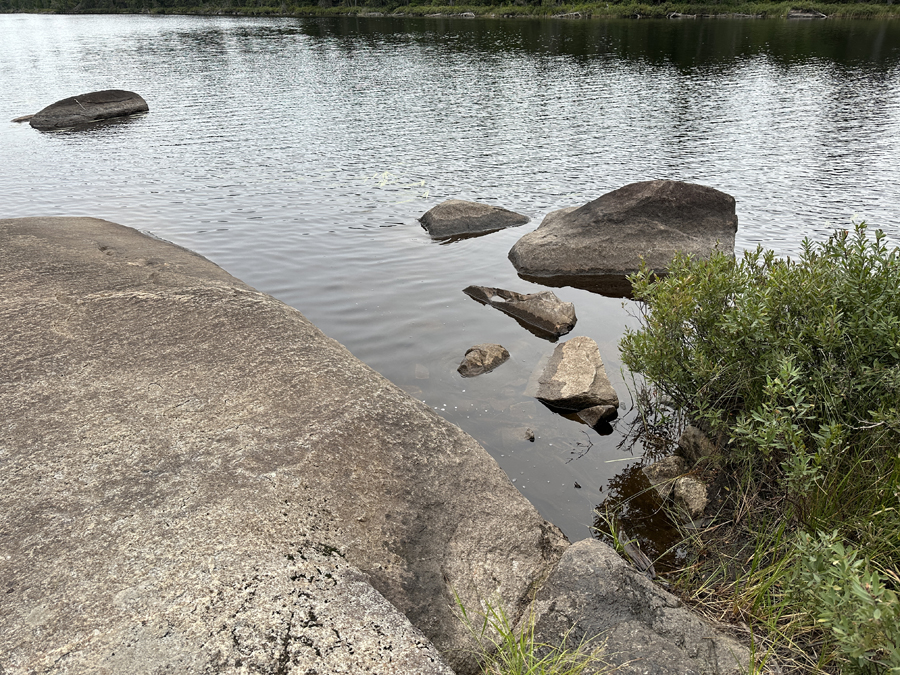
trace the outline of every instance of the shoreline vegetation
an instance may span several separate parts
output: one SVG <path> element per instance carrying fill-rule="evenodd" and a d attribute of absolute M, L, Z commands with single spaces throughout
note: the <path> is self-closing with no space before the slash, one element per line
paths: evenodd
<path fill-rule="evenodd" d="M 505 4 L 457 4 L 450 0 L 435 0 L 431 3 L 417 3 L 392 0 L 303 0 L 290 2 L 270 0 L 222 0 L 200 4 L 170 4 L 168 0 L 0 0 L 0 13 L 102 14 L 211 15 L 257 17 L 420 17 L 443 18 L 533 18 L 571 20 L 602 19 L 671 19 L 676 20 L 723 19 L 888 19 L 900 17 L 900 3 L 750 2 L 724 3 L 700 3 L 666 2 L 653 4 L 637 2 L 580 2 L 562 4 L 551 0 L 532 2 L 521 0 Z"/>
<path fill-rule="evenodd" d="M 736 259 L 719 253 L 706 260 L 678 257 L 661 279 L 645 270 L 632 277 L 642 327 L 627 331 L 620 344 L 624 365 L 654 390 L 648 402 L 648 414 L 682 415 L 707 433 L 717 449 L 691 466 L 688 474 L 718 488 L 704 519 L 682 527 L 682 545 L 690 551 L 685 565 L 668 576 L 680 595 L 709 616 L 750 629 L 759 673 L 768 661 L 778 662 L 783 673 L 900 673 L 900 413 L 896 393 L 900 383 L 900 249 L 887 247 L 882 233 L 859 224 L 852 230 L 837 230 L 824 244 L 805 241 L 802 255 L 796 260 L 776 258 L 773 252 L 760 248 Z"/>

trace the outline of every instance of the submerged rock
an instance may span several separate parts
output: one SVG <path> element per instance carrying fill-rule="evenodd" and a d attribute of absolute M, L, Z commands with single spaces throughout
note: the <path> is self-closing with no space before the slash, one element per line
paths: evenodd
<path fill-rule="evenodd" d="M 521 225 L 529 222 L 530 218 L 503 208 L 480 203 L 460 200 L 449 200 L 437 205 L 424 214 L 419 221 L 432 237 L 441 238 L 467 234 L 484 233 Z"/>
<path fill-rule="evenodd" d="M 705 257 L 716 251 L 733 252 L 737 221 L 734 198 L 710 187 L 668 180 L 658 180 L 631 184 L 609 193 L 579 208 L 562 209 L 548 214 L 536 230 L 522 237 L 510 250 L 509 257 L 520 274 L 532 277 L 627 275 L 638 270 L 643 260 L 652 271 L 665 272 L 676 251 Z"/>
<path fill-rule="evenodd" d="M 641 469 L 643 473 L 657 492 L 662 500 L 666 500 L 671 494 L 676 479 L 687 471 L 687 467 L 685 461 L 682 457 L 675 455 L 664 458 L 650 465 L 646 466 Z"/>
<path fill-rule="evenodd" d="M 632 568 L 609 546 L 596 540 L 588 539 L 571 544 L 544 586 L 537 592 L 533 606 L 535 619 L 534 643 L 578 645 L 585 641 L 588 650 L 602 646 L 604 659 L 622 675 L 683 675 L 690 673 L 701 675 L 738 675 L 749 671 L 750 654 L 746 648 L 688 610 L 679 599 L 657 586 L 641 572 Z"/>
<path fill-rule="evenodd" d="M 607 377 L 597 343 L 588 337 L 579 336 L 557 346 L 540 376 L 533 390 L 529 387 L 528 394 L 554 407 L 578 411 L 594 406 L 611 406 L 618 408 L 619 402 L 618 397 Z"/>
<path fill-rule="evenodd" d="M 588 425 L 594 427 L 602 421 L 610 420 L 616 416 L 618 408 L 612 405 L 597 405 L 585 409 L 578 412 L 578 417 Z"/>
<path fill-rule="evenodd" d="M 478 286 L 469 286 L 462 291 L 479 302 L 489 305 L 552 337 L 558 337 L 568 333 L 573 329 L 577 320 L 573 303 L 563 302 L 551 290 L 530 294 L 522 294 L 502 289 Z"/>
<path fill-rule="evenodd" d="M 145 100 L 139 95 L 133 92 L 121 90 L 106 90 L 83 94 L 58 101 L 46 107 L 34 115 L 29 122 L 32 127 L 41 130 L 48 130 L 68 128 L 102 120 L 122 117 L 139 113 L 148 112 L 149 108 Z"/>
<path fill-rule="evenodd" d="M 474 377 L 491 371 L 508 360 L 510 356 L 509 352 L 499 344 L 484 343 L 472 347 L 466 351 L 464 358 L 457 370 L 462 377 Z"/>

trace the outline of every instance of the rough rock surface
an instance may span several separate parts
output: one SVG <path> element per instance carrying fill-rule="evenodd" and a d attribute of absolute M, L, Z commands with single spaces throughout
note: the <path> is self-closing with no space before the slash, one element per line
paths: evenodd
<path fill-rule="evenodd" d="M 607 377 L 597 343 L 588 337 L 579 336 L 557 346 L 534 387 L 530 384 L 526 393 L 554 407 L 578 411 L 594 406 L 608 405 L 617 408 L 619 404 L 618 396 Z"/>
<path fill-rule="evenodd" d="M 520 274 L 531 276 L 626 275 L 638 270 L 643 259 L 651 270 L 665 272 L 676 251 L 708 257 L 714 249 L 732 253 L 737 225 L 734 198 L 713 188 L 668 180 L 658 180 L 631 184 L 609 193 L 577 209 L 564 209 L 550 213 L 536 230 L 523 236 L 510 250 L 509 257 Z"/>
<path fill-rule="evenodd" d="M 136 93 L 122 90 L 106 90 L 83 94 L 58 101 L 46 107 L 37 113 L 28 121 L 33 128 L 44 130 L 67 128 L 102 120 L 126 116 L 149 111 L 148 105 L 142 97 Z"/>
<path fill-rule="evenodd" d="M 6 675 L 35 672 L 320 672 L 447 673 L 420 630 L 459 674 L 473 671 L 467 635 L 454 614 L 454 590 L 470 608 L 492 596 L 516 612 L 566 547 L 562 533 L 542 519 L 477 442 L 353 357 L 295 310 L 235 279 L 198 255 L 116 224 L 89 218 L 0 220 L 0 541 L 0 657 Z M 407 617 L 415 629 L 388 608 L 381 595 Z"/>
<path fill-rule="evenodd" d="M 592 427 L 596 426 L 599 422 L 613 418 L 617 413 L 618 407 L 611 405 L 597 405 L 578 411 L 578 417 L 587 424 Z"/>
<path fill-rule="evenodd" d="M 685 461 L 681 456 L 673 455 L 664 458 L 650 465 L 643 467 L 642 471 L 646 477 L 662 499 L 665 500 L 670 496 L 676 479 L 687 471 L 687 466 Z"/>
<path fill-rule="evenodd" d="M 676 504 L 683 508 L 691 519 L 695 519 L 702 515 L 709 501 L 707 485 L 699 479 L 693 476 L 682 476 L 675 481 L 674 488 L 674 497 Z"/>
<path fill-rule="evenodd" d="M 748 671 L 749 654 L 746 648 L 724 635 L 685 608 L 680 601 L 623 561 L 612 548 L 595 540 L 582 540 L 570 546 L 535 599 L 535 640 L 558 645 L 566 636 L 570 645 L 600 636 L 595 644 L 605 643 L 606 660 L 620 668 L 614 672 L 625 675 L 735 675 Z"/>
<path fill-rule="evenodd" d="M 525 224 L 531 220 L 527 216 L 502 208 L 480 203 L 460 200 L 449 200 L 437 205 L 424 214 L 419 221 L 432 237 L 443 238 L 467 234 L 484 233 Z"/>
<path fill-rule="evenodd" d="M 532 294 L 522 294 L 507 290 L 473 285 L 466 288 L 462 291 L 479 302 L 489 305 L 514 317 L 527 326 L 537 330 L 538 335 L 556 337 L 569 333 L 573 329 L 577 319 L 573 303 L 563 302 L 552 291 L 544 291 Z"/>
<path fill-rule="evenodd" d="M 716 455 L 718 452 L 716 445 L 702 430 L 692 425 L 688 425 L 684 430 L 678 441 L 678 452 L 692 466 L 705 457 Z"/>
<path fill-rule="evenodd" d="M 510 357 L 508 350 L 498 344 L 484 343 L 473 346 L 467 350 L 463 360 L 457 370 L 462 377 L 473 377 L 490 372 L 507 361 Z"/>

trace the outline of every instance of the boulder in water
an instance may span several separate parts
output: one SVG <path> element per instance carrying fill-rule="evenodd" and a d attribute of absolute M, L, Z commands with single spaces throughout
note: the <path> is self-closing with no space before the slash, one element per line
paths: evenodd
<path fill-rule="evenodd" d="M 448 200 L 432 208 L 420 218 L 420 222 L 432 237 L 443 238 L 469 234 L 485 233 L 525 224 L 529 221 L 529 217 L 498 207 L 480 203 L 457 200 Z"/>
<path fill-rule="evenodd" d="M 68 128 L 103 120 L 122 117 L 139 113 L 148 112 L 149 108 L 145 100 L 139 95 L 133 92 L 121 90 L 105 90 L 75 96 L 55 102 L 35 114 L 28 122 L 32 127 L 41 130 L 50 130 Z"/>
<path fill-rule="evenodd" d="M 536 230 L 522 237 L 510 250 L 509 257 L 520 274 L 532 277 L 626 275 L 638 271 L 643 261 L 653 271 L 664 273 L 677 251 L 706 258 L 715 251 L 733 252 L 737 222 L 734 197 L 709 187 L 670 180 L 658 180 L 631 184 L 609 193 L 579 208 L 562 209 L 548 214 Z"/>

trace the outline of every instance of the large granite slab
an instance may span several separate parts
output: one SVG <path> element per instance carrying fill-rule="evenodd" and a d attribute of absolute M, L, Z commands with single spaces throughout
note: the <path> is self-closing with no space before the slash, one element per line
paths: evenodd
<path fill-rule="evenodd" d="M 487 597 L 519 612 L 567 546 L 559 530 L 542 519 L 476 441 L 376 373 L 306 320 L 298 311 L 242 283 L 199 255 L 116 224 L 85 218 L 0 220 L 0 656 L 3 673 L 125 672 L 420 673 L 472 672 L 475 667 L 464 628 L 454 614 L 454 591 L 471 608 Z"/>

